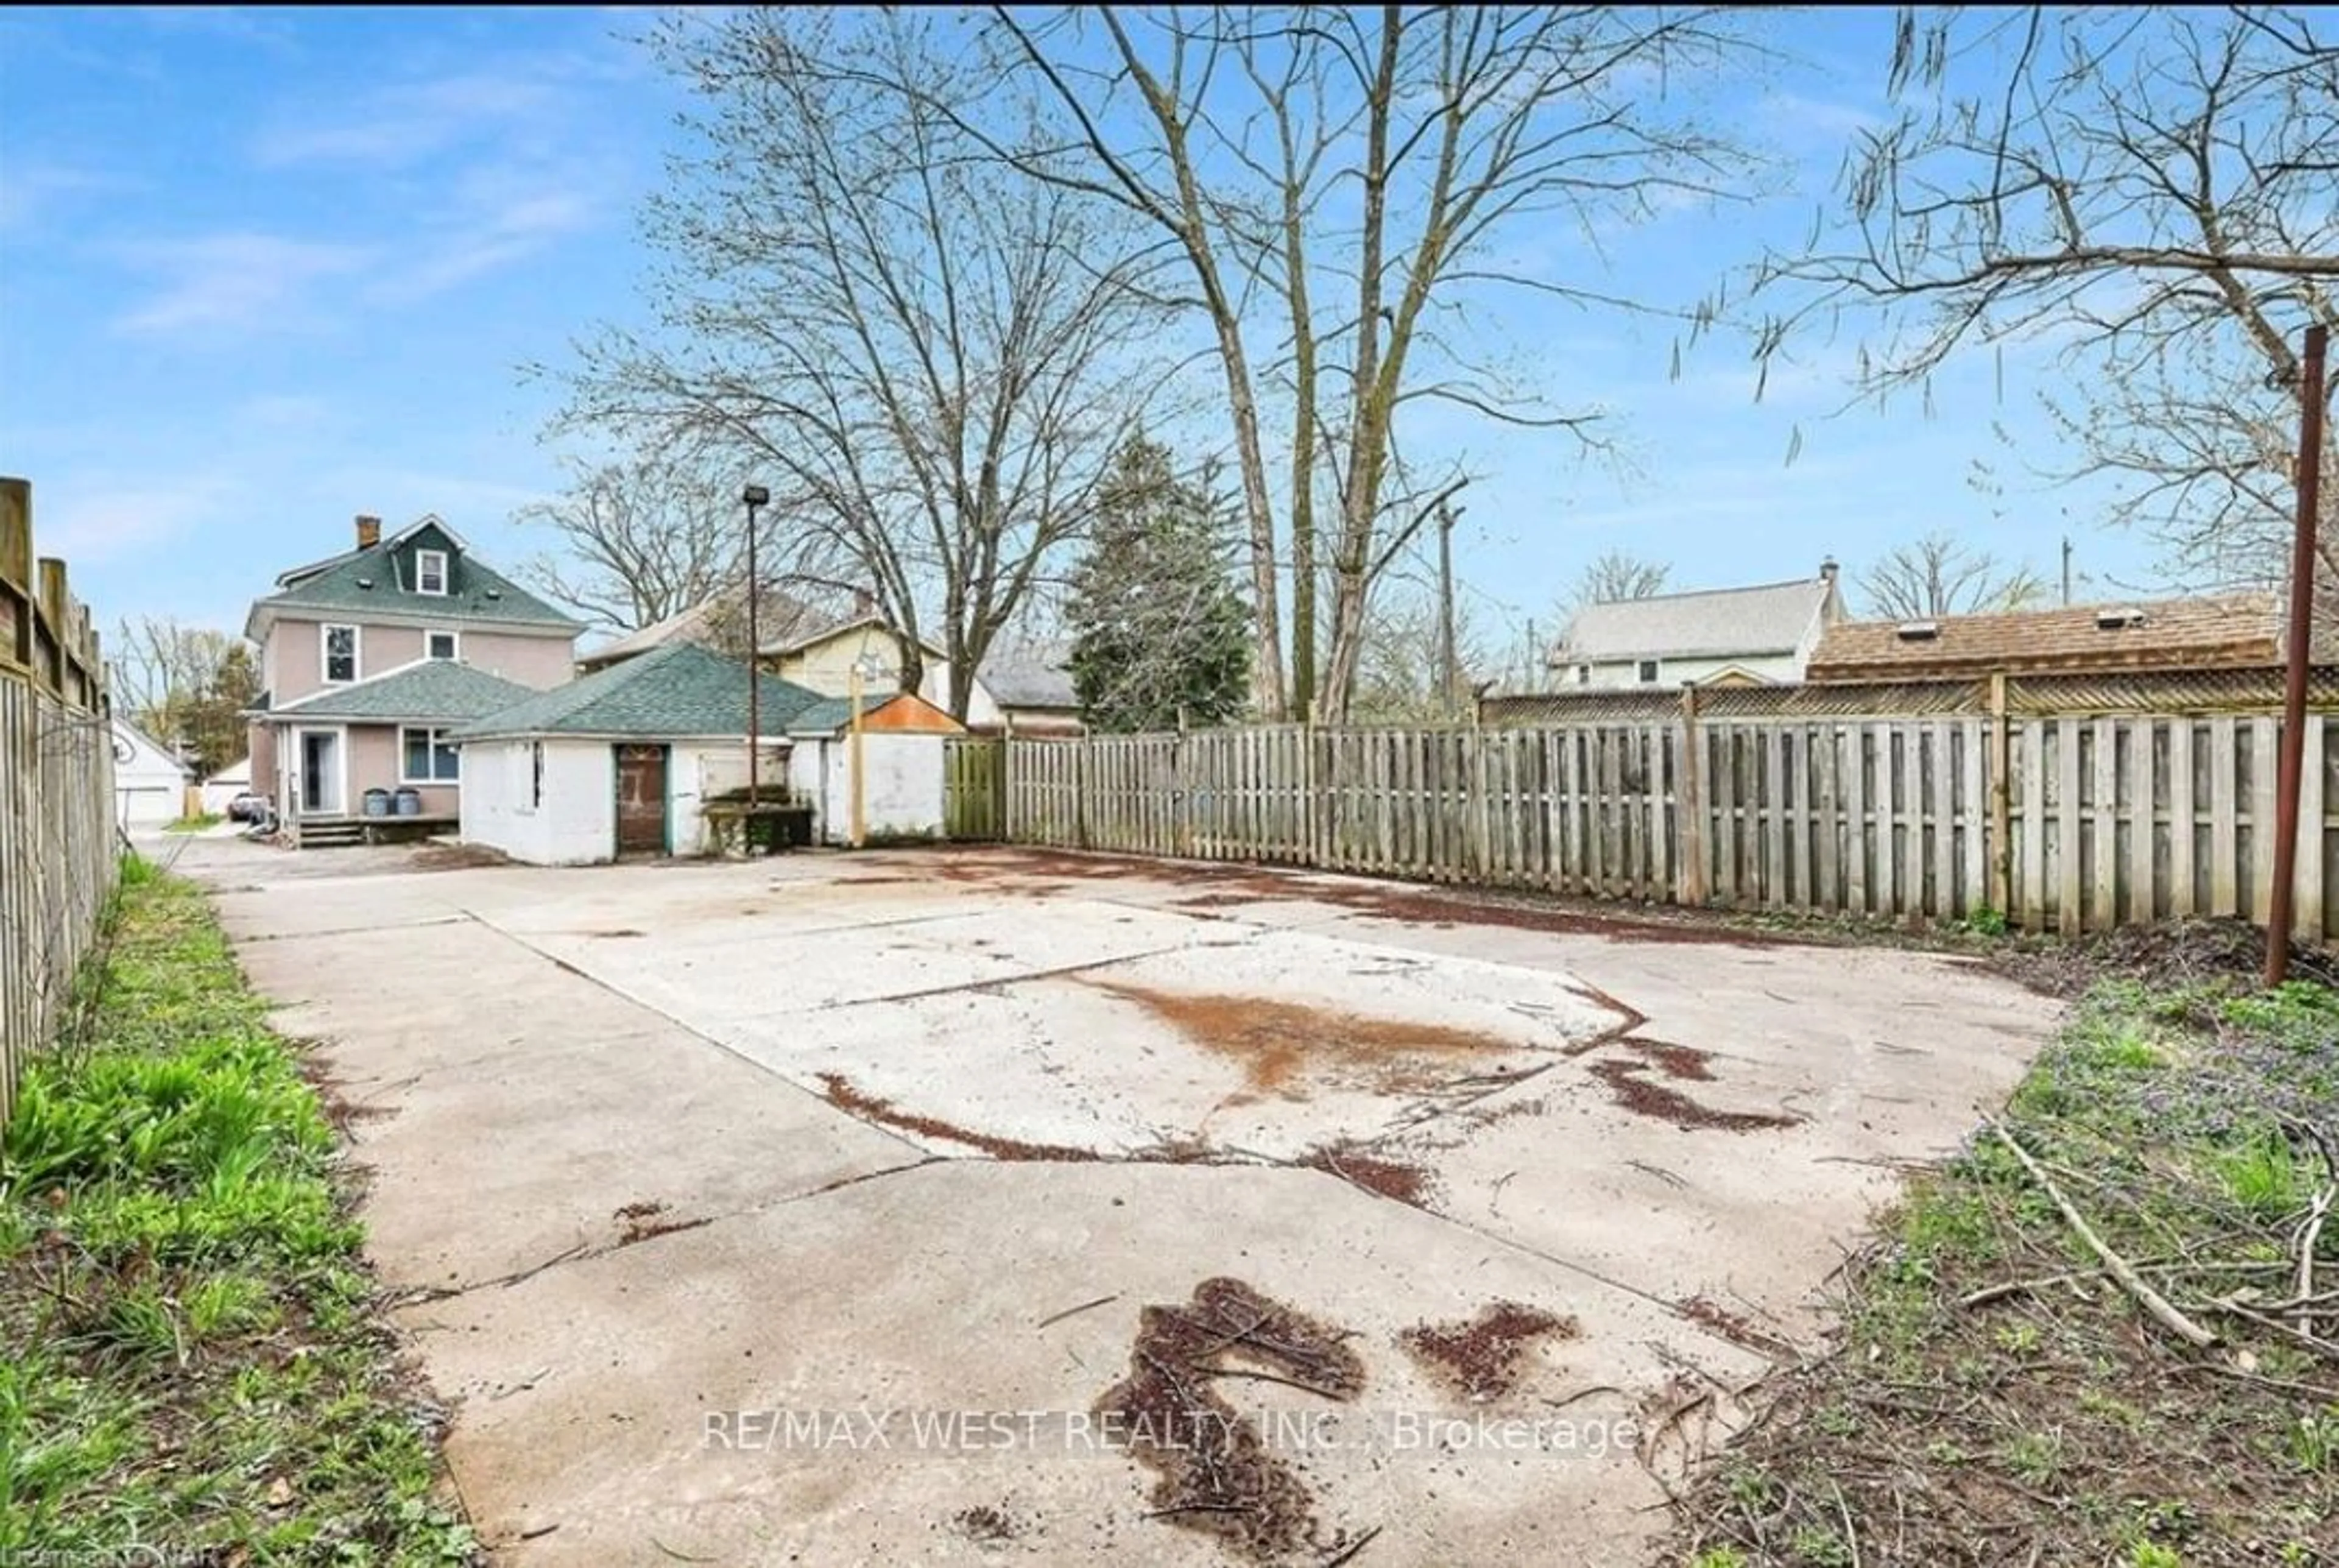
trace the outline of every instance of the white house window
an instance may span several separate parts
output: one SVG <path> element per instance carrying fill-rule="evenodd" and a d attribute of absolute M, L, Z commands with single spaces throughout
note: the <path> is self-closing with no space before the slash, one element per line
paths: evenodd
<path fill-rule="evenodd" d="M 1592 666 L 1588 664 L 1577 664 L 1574 667 L 1574 675 L 1575 684 L 1582 685 L 1589 685 L 1592 675 Z"/>
<path fill-rule="evenodd" d="M 400 731 L 401 784 L 455 783 L 459 778 L 459 753 L 445 738 L 446 731 L 435 728 L 402 727 Z"/>
<path fill-rule="evenodd" d="M 353 682 L 358 678 L 359 658 L 359 631 L 354 626 L 327 625 L 321 628 L 325 682 L 337 684 Z"/>
<path fill-rule="evenodd" d="M 541 742 L 531 743 L 529 749 L 530 773 L 529 800 L 531 810 L 541 806 L 543 795 L 544 763 L 544 747 Z"/>
<path fill-rule="evenodd" d="M 458 632 L 433 630 L 426 632 L 426 656 L 430 660 L 451 661 L 459 658 L 459 639 Z"/>
<path fill-rule="evenodd" d="M 419 593 L 435 596 L 444 596 L 448 591 L 448 554 L 442 550 L 421 550 L 417 552 L 417 588 Z"/>
<path fill-rule="evenodd" d="M 1638 666 L 1638 679 L 1643 684 L 1655 684 L 1659 677 L 1659 660 L 1641 660 Z"/>

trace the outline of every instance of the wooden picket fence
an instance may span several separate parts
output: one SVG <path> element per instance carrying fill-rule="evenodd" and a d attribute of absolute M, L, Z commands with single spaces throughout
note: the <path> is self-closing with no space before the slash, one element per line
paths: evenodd
<path fill-rule="evenodd" d="M 2268 715 L 2018 714 L 1701 719 L 1693 707 L 1671 718 L 1495 729 L 1389 730 L 1265 726 L 1189 734 L 963 743 L 958 767 L 977 772 L 976 750 L 995 752 L 997 807 L 960 812 L 969 837 L 1139 854 L 1258 862 L 1403 878 L 1721 907 L 1949 921 L 2000 911 L 2015 925 L 2073 933 L 2194 913 L 2265 918 L 2271 886 L 2277 719 Z M 2320 941 L 2334 932 L 2324 892 L 2339 876 L 2339 757 L 2324 715 L 2308 715 L 2295 903 L 2299 934 Z"/>
<path fill-rule="evenodd" d="M 0 478 L 0 1120 L 8 1113 L 22 1063 L 53 1039 L 79 968 L 96 934 L 117 871 L 113 777 L 114 760 L 98 643 L 88 612 L 71 597 L 64 563 L 33 557 L 30 487 L 21 479 Z"/>

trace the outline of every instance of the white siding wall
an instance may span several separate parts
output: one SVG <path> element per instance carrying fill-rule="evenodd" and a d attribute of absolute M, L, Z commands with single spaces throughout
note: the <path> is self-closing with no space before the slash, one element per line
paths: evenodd
<path fill-rule="evenodd" d="M 864 735 L 864 825 L 867 834 L 940 835 L 943 820 L 944 736 L 871 733 Z M 849 842 L 852 819 L 851 741 L 846 735 L 822 740 L 798 739 L 790 774 L 803 798 L 817 802 L 816 838 L 819 842 L 841 844 Z"/>
<path fill-rule="evenodd" d="M 1732 668 L 1741 668 L 1768 681 L 1783 683 L 1800 681 L 1809 649 L 1802 653 L 1728 658 L 1670 658 L 1659 660 L 1658 678 L 1653 684 L 1641 681 L 1637 660 L 1593 664 L 1589 683 L 1578 683 L 1576 666 L 1572 662 L 1554 668 L 1555 690 L 1648 686 L 1676 688 L 1684 683 L 1702 682 Z"/>
<path fill-rule="evenodd" d="M 613 751 L 608 742 L 552 739 L 544 741 L 543 797 L 540 804 L 530 805 L 532 767 L 527 741 L 474 743 L 464 749 L 460 831 L 464 839 L 496 848 L 518 860 L 538 864 L 594 863 L 612 860 L 615 842 L 615 782 Z"/>

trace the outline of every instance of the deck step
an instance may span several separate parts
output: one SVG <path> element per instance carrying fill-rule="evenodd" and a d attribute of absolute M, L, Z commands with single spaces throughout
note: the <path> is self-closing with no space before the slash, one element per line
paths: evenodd
<path fill-rule="evenodd" d="M 303 819 L 297 823 L 297 843 L 301 848 L 339 847 L 360 844 L 364 840 L 364 824 L 357 819 L 335 818 L 331 819 Z"/>

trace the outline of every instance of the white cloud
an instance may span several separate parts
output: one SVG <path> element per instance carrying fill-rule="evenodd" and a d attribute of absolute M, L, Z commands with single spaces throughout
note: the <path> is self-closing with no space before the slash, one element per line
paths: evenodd
<path fill-rule="evenodd" d="M 0 234 L 17 234 L 31 229 L 60 207 L 77 197 L 123 186 L 126 181 L 84 168 L 12 159 L 0 183 Z"/>
<path fill-rule="evenodd" d="M 160 292 L 118 319 L 116 329 L 139 335 L 283 325 L 302 316 L 311 288 L 326 280 L 356 272 L 367 265 L 370 252 L 361 248 L 250 232 L 228 232 L 157 245 L 144 253 L 144 263 L 170 279 Z"/>
<path fill-rule="evenodd" d="M 573 188 L 514 193 L 499 207 L 480 209 L 461 202 L 434 226 L 435 232 L 410 248 L 419 259 L 400 266 L 375 290 L 376 296 L 388 302 L 405 303 L 424 299 L 530 256 L 563 236 L 588 226 L 596 214 L 591 202 Z"/>
<path fill-rule="evenodd" d="M 350 104 L 336 104 L 331 112 L 280 123 L 261 133 L 252 148 L 256 162 L 265 168 L 301 164 L 360 164 L 392 167 L 412 165 L 478 135 L 541 122 L 559 106 L 559 95 L 551 84 L 518 72 L 461 74 L 387 87 Z"/>
<path fill-rule="evenodd" d="M 198 477 L 162 486 L 131 486 L 66 491 L 66 498 L 42 509 L 39 541 L 43 554 L 60 556 L 80 567 L 117 559 L 185 536 L 218 511 L 227 488 L 217 477 Z"/>

